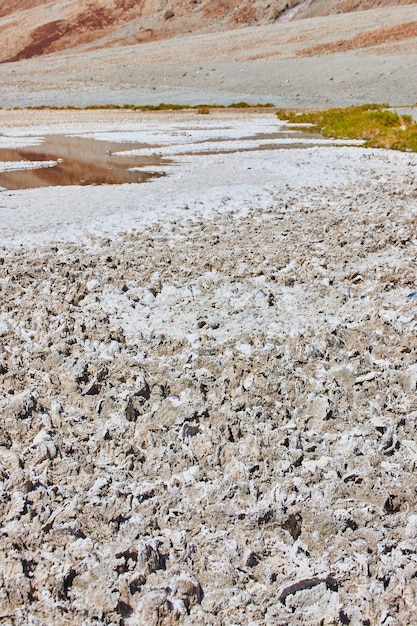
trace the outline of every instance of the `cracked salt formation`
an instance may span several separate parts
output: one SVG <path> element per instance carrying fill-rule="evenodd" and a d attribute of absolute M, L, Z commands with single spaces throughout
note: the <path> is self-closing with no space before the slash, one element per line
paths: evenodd
<path fill-rule="evenodd" d="M 125 220 L 126 232 L 106 238 L 98 225 L 96 238 L 77 241 L 76 215 L 71 223 L 73 240 L 44 239 L 29 221 L 26 245 L 3 243 L 0 265 L 1 308 L 0 319 L 1 360 L 0 499 L 0 615 L 18 623 L 162 625 L 177 624 L 306 624 L 412 623 L 415 610 L 417 537 L 416 508 L 417 414 L 416 301 L 408 296 L 416 291 L 416 156 L 348 148 L 324 148 L 286 153 L 286 175 L 261 152 L 250 155 L 259 186 L 244 187 L 236 198 L 214 195 L 203 185 L 205 156 L 192 169 L 192 156 L 182 161 L 174 174 L 144 187 L 158 186 L 158 203 L 168 204 L 171 190 L 186 172 L 181 208 L 175 213 L 159 212 L 154 221 L 137 223 L 139 210 Z M 1 197 L 22 209 L 27 198 L 57 198 L 52 190 L 21 191 Z M 248 155 L 221 155 L 224 179 L 248 163 Z M 107 188 L 107 209 L 116 213 L 125 189 Z M 338 184 L 331 183 L 337 153 Z M 138 209 L 147 197 L 136 194 Z"/>

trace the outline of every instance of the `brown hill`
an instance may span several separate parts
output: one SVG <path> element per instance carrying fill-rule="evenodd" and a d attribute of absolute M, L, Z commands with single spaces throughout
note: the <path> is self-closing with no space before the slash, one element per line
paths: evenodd
<path fill-rule="evenodd" d="M 417 0 L 278 0 L 274 2 L 266 0 L 70 0 L 66 2 L 37 0 L 5 0 L 0 7 L 0 62 L 21 60 L 58 51 L 72 49 L 82 46 L 86 48 L 136 44 L 142 42 L 174 37 L 188 33 L 211 32 L 236 28 L 249 25 L 262 24 L 362 10 L 391 5 L 416 4 Z"/>

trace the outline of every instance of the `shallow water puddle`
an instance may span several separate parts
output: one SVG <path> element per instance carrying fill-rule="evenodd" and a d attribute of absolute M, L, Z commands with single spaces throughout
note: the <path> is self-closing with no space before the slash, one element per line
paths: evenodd
<path fill-rule="evenodd" d="M 55 186 L 116 184 L 131 183 L 143 183 L 152 178 L 163 176 L 162 172 L 142 171 L 130 171 L 129 168 L 150 168 L 161 165 L 164 160 L 156 156 L 144 156 L 138 157 L 124 156 L 117 151 L 131 150 L 143 146 L 136 143 L 119 143 L 80 137 L 74 137 L 62 135 L 45 136 L 43 143 L 37 146 L 17 148 L 0 149 L 0 161 L 9 162 L 27 162 L 29 167 L 31 162 L 45 162 L 45 166 L 29 169 L 18 169 L 10 171 L 0 172 L 0 187 L 11 190 Z M 49 162 L 55 162 L 55 165 L 48 165 Z"/>
<path fill-rule="evenodd" d="M 172 164 L 175 157 L 175 151 L 169 155 L 170 148 L 175 148 L 175 143 L 169 142 L 166 146 L 167 155 L 152 154 L 153 147 L 160 152 L 162 147 L 140 142 L 116 142 L 108 140 L 86 137 L 62 135 L 47 135 L 39 145 L 13 148 L 0 148 L 0 162 L 5 162 L 7 171 L 0 171 L 0 189 L 15 190 L 54 186 L 122 184 L 127 183 L 142 183 L 154 178 L 167 175 L 159 168 L 165 164 Z M 320 144 L 323 139 L 320 135 L 284 128 L 275 131 L 248 135 L 243 132 L 241 137 L 207 137 L 202 140 L 191 139 L 187 142 L 177 144 L 181 149 L 176 155 L 205 155 L 312 147 Z M 159 170 L 153 171 L 153 166 Z"/>

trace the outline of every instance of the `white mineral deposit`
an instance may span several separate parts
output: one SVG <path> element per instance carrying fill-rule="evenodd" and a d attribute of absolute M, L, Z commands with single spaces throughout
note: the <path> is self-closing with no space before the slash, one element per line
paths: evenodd
<path fill-rule="evenodd" d="M 127 626 L 271 624 L 412 624 L 417 590 L 416 300 L 407 296 L 416 291 L 417 155 L 354 147 L 305 144 L 302 148 L 265 146 L 259 135 L 283 130 L 274 114 L 158 114 L 126 119 L 115 113 L 94 122 L 94 113 L 73 114 L 64 125 L 58 112 L 48 126 L 38 112 L 35 127 L 2 118 L 2 144 L 16 145 L 51 132 L 139 142 L 145 148 L 176 159 L 159 165 L 166 175 L 141 185 L 82 186 L 1 191 L 1 421 L 0 438 L 1 496 L 0 616 L 4 624 L 74 625 L 123 624 Z"/>

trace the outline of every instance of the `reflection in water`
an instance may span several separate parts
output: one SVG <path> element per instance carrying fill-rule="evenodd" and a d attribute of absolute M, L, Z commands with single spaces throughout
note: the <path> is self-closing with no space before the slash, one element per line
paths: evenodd
<path fill-rule="evenodd" d="M 0 161 L 57 161 L 55 166 L 36 169 L 18 170 L 6 172 L 0 172 L 0 187 L 12 190 L 52 186 L 117 184 L 145 182 L 151 178 L 162 176 L 162 173 L 146 171 L 129 171 L 129 168 L 138 167 L 151 168 L 164 162 L 160 157 L 145 156 L 137 157 L 118 155 L 114 152 L 144 147 L 140 144 L 118 143 L 107 141 L 100 141 L 88 138 L 55 135 L 46 137 L 41 145 L 32 147 L 11 149 L 0 149 Z"/>
<path fill-rule="evenodd" d="M 52 135 L 46 137 L 41 145 L 32 147 L 9 149 L 0 149 L 0 161 L 12 162 L 27 161 L 57 162 L 55 166 L 36 169 L 16 170 L 0 173 L 0 187 L 12 190 L 51 186 L 94 185 L 132 183 L 141 183 L 153 178 L 164 176 L 164 173 L 152 171 L 152 167 L 170 163 L 169 159 L 155 155 L 123 156 L 123 151 L 145 148 L 150 148 L 148 144 L 132 143 L 119 143 L 82 137 L 74 137 L 62 135 Z M 235 139 L 227 137 L 223 139 L 217 137 L 194 143 L 201 143 L 201 151 L 187 152 L 186 146 L 182 154 L 205 155 L 213 154 L 256 151 L 311 147 L 320 144 L 321 135 L 284 129 L 273 132 L 241 137 L 240 142 L 254 140 L 253 145 L 236 147 L 234 143 Z M 224 149 L 210 150 L 210 145 L 213 141 L 217 143 L 224 142 Z M 130 171 L 130 168 L 146 168 L 147 171 Z M 257 142 L 269 139 L 271 143 L 261 145 Z M 291 143 L 281 143 L 287 139 L 291 139 Z"/>

